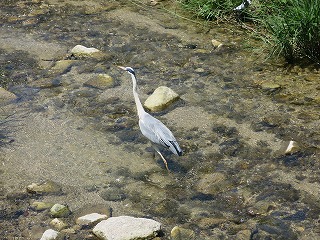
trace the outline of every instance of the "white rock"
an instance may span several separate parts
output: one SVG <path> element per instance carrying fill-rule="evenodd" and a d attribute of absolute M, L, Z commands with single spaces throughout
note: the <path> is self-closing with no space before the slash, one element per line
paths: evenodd
<path fill-rule="evenodd" d="M 107 215 L 95 213 L 90 213 L 92 214 L 89 214 L 82 216 L 78 218 L 77 217 L 76 223 L 80 225 L 87 225 L 95 223 L 99 221 L 107 218 Z"/>
<path fill-rule="evenodd" d="M 285 152 L 285 154 L 291 154 L 299 150 L 299 147 L 297 142 L 291 140 L 287 145 Z"/>
<path fill-rule="evenodd" d="M 144 106 L 148 109 L 153 112 L 162 110 L 169 105 L 175 101 L 179 99 L 179 95 L 169 88 L 165 86 L 160 86 L 155 90 L 153 94 L 148 97 L 144 104 Z"/>
<path fill-rule="evenodd" d="M 85 57 L 90 57 L 97 56 L 97 53 L 99 57 L 102 53 L 101 51 L 95 48 L 88 48 L 84 46 L 80 45 L 76 45 L 71 51 L 71 54 L 78 58 Z"/>
<path fill-rule="evenodd" d="M 120 216 L 118 217 L 112 217 L 102 221 L 95 226 L 92 232 L 99 238 L 105 240 L 123 240 L 144 239 L 148 239 L 157 236 L 157 234 L 161 228 L 161 224 L 158 222 L 150 219 L 142 218 L 136 218 L 129 216 Z"/>
<path fill-rule="evenodd" d="M 64 222 L 61 220 L 57 218 L 55 218 L 48 224 L 51 224 L 49 225 L 55 229 L 59 230 L 59 231 L 67 227 L 68 225 Z"/>
<path fill-rule="evenodd" d="M 59 233 L 59 232 L 56 231 L 52 229 L 49 229 L 45 231 L 42 236 L 40 240 L 53 240 L 57 238 Z"/>

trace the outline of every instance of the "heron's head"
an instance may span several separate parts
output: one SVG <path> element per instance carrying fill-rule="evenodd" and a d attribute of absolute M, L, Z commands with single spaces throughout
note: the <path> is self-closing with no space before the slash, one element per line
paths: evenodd
<path fill-rule="evenodd" d="M 126 71 L 131 74 L 135 75 L 135 73 L 134 69 L 130 67 L 126 67 L 118 66 L 119 68 Z"/>

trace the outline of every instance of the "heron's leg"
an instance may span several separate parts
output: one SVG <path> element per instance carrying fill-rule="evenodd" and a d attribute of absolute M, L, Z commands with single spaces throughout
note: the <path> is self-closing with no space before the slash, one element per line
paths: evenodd
<path fill-rule="evenodd" d="M 159 149 L 156 145 L 152 144 L 153 147 L 158 154 L 159 154 L 163 161 L 168 172 L 170 172 L 169 168 L 168 167 L 167 161 L 166 160 L 161 153 Z"/>

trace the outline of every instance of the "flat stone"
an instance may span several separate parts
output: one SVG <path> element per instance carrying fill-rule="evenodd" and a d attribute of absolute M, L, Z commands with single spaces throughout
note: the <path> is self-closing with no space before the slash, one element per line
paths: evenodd
<path fill-rule="evenodd" d="M 34 210 L 38 211 L 42 211 L 50 208 L 54 205 L 53 203 L 45 202 L 36 201 L 32 203 L 30 207 Z"/>
<path fill-rule="evenodd" d="M 153 112 L 160 111 L 164 109 L 174 102 L 178 100 L 179 99 L 179 95 L 169 88 L 165 86 L 159 86 L 153 93 L 153 94 L 148 97 L 144 104 L 144 106 L 148 109 Z"/>
<path fill-rule="evenodd" d="M 108 218 L 108 216 L 104 214 L 94 213 L 90 213 L 92 214 L 89 214 L 82 216 L 78 218 L 77 217 L 76 223 L 80 225 L 89 225 L 94 224 L 100 221 Z"/>
<path fill-rule="evenodd" d="M 64 72 L 71 68 L 77 61 L 73 60 L 60 60 L 55 63 L 55 64 L 51 69 L 52 71 L 57 72 Z"/>
<path fill-rule="evenodd" d="M 42 236 L 40 240 L 52 240 L 57 239 L 59 232 L 56 231 L 52 229 L 49 229 L 45 231 Z"/>
<path fill-rule="evenodd" d="M 57 194 L 62 192 L 62 191 L 61 187 L 57 184 L 51 181 L 47 181 L 49 182 L 39 183 L 41 184 L 33 183 L 31 185 L 27 186 L 27 191 L 28 193 L 37 194 Z"/>
<path fill-rule="evenodd" d="M 219 192 L 224 190 L 224 188 L 228 185 L 226 177 L 223 173 L 218 172 L 214 172 L 216 173 L 202 175 L 200 179 L 197 183 L 196 186 L 196 190 L 199 192 L 206 194 L 215 194 Z"/>
<path fill-rule="evenodd" d="M 281 88 L 281 86 L 279 84 L 270 82 L 265 82 L 261 84 L 261 88 L 265 90 L 275 90 Z"/>
<path fill-rule="evenodd" d="M 85 81 L 84 86 L 96 88 L 103 90 L 108 88 L 113 87 L 114 83 L 114 80 L 110 75 L 106 74 L 97 74 L 97 75 L 90 79 L 86 82 Z"/>
<path fill-rule="evenodd" d="M 103 240 L 124 240 L 145 239 L 151 239 L 154 237 L 156 237 L 161 228 L 161 224 L 158 222 L 151 219 L 141 218 L 136 218 L 129 216 L 120 216 L 118 217 L 112 217 L 106 220 L 104 220 L 99 223 L 94 227 L 93 232 L 97 237 Z"/>
<path fill-rule="evenodd" d="M 215 49 L 220 48 L 223 44 L 221 42 L 214 39 L 212 39 L 211 42 L 213 46 Z"/>

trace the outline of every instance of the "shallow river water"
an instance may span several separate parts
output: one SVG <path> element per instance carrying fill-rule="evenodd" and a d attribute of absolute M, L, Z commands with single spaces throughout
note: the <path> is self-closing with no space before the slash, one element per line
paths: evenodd
<path fill-rule="evenodd" d="M 18 96 L 18 100 L 2 107 L 2 148 L 0 162 L 0 232 L 4 239 L 39 239 L 51 220 L 47 212 L 36 212 L 29 208 L 33 201 L 47 201 L 67 204 L 74 213 L 68 221 L 84 209 L 111 208 L 113 216 L 128 215 L 155 219 L 163 224 L 163 239 L 170 239 L 170 231 L 175 225 L 195 231 L 196 239 L 320 239 L 320 189 L 319 166 L 320 120 L 319 71 L 310 67 L 287 66 L 279 60 L 266 60 L 267 56 L 259 47 L 260 43 L 239 27 L 213 23 L 197 23 L 180 17 L 174 4 L 163 1 L 154 6 L 147 1 L 121 1 L 7 0 L 0 3 L 0 81 L 1 85 Z M 180 95 L 180 99 L 164 111 L 152 113 L 171 129 L 185 153 L 180 157 L 164 150 L 171 173 L 167 172 L 159 156 L 155 155 L 148 142 L 140 133 L 132 93 L 130 76 L 118 69 L 117 65 L 132 66 L 136 71 L 142 103 L 158 86 L 168 86 Z M 53 181 L 62 187 L 62 193 L 50 195 L 31 195 L 24 192 L 29 184 Z M 110 74 L 115 81 L 113 86 L 104 90 L 90 87 L 83 83 L 100 73 Z M 99 49 L 105 54 L 98 58 L 74 58 L 69 51 L 78 44 Z M 65 239 L 89 239 L 88 229 L 79 229 Z M 283 149 L 290 141 L 295 141 L 299 147 L 288 155 Z M 67 68 L 54 68 L 58 60 L 73 60 Z M 214 50 L 211 39 L 222 41 L 223 47 Z"/>

